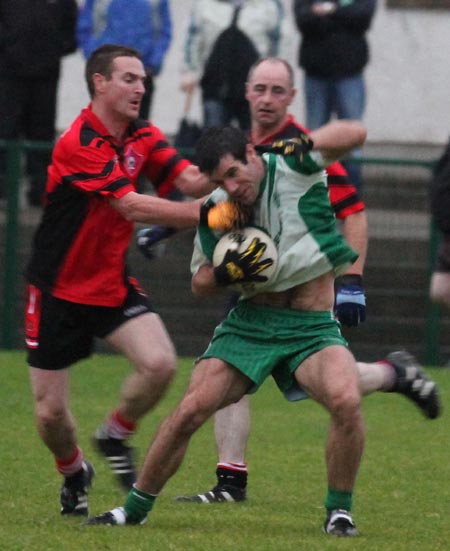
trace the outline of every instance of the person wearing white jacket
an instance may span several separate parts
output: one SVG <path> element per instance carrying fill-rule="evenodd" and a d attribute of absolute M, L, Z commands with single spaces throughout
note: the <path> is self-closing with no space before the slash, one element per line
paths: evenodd
<path fill-rule="evenodd" d="M 184 59 L 181 89 L 191 95 L 197 86 L 201 86 L 204 127 L 228 124 L 235 120 L 242 129 L 248 130 L 250 126 L 248 103 L 245 98 L 245 82 L 249 68 L 258 57 L 281 56 L 285 53 L 287 47 L 286 24 L 285 15 L 281 0 L 194 0 L 184 46 Z M 222 33 L 228 29 L 226 39 Z M 216 46 L 219 39 L 220 47 Z"/>

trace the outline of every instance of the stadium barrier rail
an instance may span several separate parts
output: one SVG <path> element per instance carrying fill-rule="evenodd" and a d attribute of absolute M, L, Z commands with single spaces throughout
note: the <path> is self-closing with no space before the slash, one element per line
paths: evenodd
<path fill-rule="evenodd" d="M 19 226 L 20 204 L 20 188 L 22 176 L 22 155 L 28 151 L 50 151 L 55 143 L 23 140 L 0 140 L 0 152 L 6 153 L 6 212 L 4 245 L 3 288 L 0 298 L 2 309 L 0 337 L 0 347 L 6 349 L 13 349 L 15 345 L 18 322 L 17 318 L 18 284 L 21 275 L 18 270 Z M 424 359 L 427 365 L 437 365 L 439 352 L 440 318 L 439 308 L 428 299 L 425 326 Z M 364 167 L 372 166 L 417 167 L 424 168 L 429 171 L 430 179 L 438 159 L 424 160 L 375 157 L 364 157 L 352 158 L 351 162 L 360 164 Z M 439 233 L 434 225 L 430 222 L 429 233 L 429 246 L 428 275 L 431 276 L 434 261 L 439 240 Z M 193 151 L 188 148 L 179 148 L 180 152 L 188 157 L 192 157 Z"/>

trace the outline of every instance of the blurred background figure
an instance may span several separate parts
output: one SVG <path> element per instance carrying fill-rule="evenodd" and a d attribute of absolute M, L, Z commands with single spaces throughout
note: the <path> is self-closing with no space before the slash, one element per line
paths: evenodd
<path fill-rule="evenodd" d="M 446 149 L 438 161 L 431 184 L 431 213 L 433 221 L 441 233 L 441 240 L 438 247 L 437 256 L 431 279 L 430 288 L 430 297 L 432 301 L 445 307 L 450 310 L 450 139 Z"/>
<path fill-rule="evenodd" d="M 250 126 L 249 108 L 245 96 L 245 84 L 249 68 L 260 57 L 283 55 L 285 39 L 285 15 L 281 0 L 194 0 L 185 43 L 183 76 L 181 86 L 184 92 L 191 94 L 199 85 L 202 93 L 203 123 L 206 127 L 228 124 L 234 121 L 244 130 L 249 130 Z"/>
<path fill-rule="evenodd" d="M 137 49 L 142 57 L 146 73 L 146 91 L 140 109 L 140 118 L 149 119 L 151 115 L 151 106 L 155 83 L 154 79 L 159 73 L 162 67 L 165 55 L 170 45 L 172 34 L 172 24 L 168 0 L 86 0 L 80 11 L 77 30 L 78 44 L 87 59 L 97 47 L 107 43 L 124 45 Z"/>
<path fill-rule="evenodd" d="M 315 129 L 325 124 L 332 118 L 361 120 L 365 111 L 366 93 L 363 72 L 369 60 L 369 50 L 366 34 L 370 27 L 376 6 L 376 0 L 294 0 L 294 11 L 296 23 L 301 35 L 299 58 L 299 65 L 305 71 L 304 86 L 306 109 L 306 126 L 311 129 Z M 360 166 L 356 163 L 346 163 L 351 182 L 361 190 L 362 183 Z M 353 157 L 361 156 L 361 151 L 353 151 Z"/>
<path fill-rule="evenodd" d="M 62 57 L 77 50 L 75 33 L 78 8 L 76 0 L 2 0 L 0 6 L 0 140 L 22 139 L 44 141 L 53 141 L 55 137 L 55 128 L 58 84 L 60 75 L 60 62 Z M 52 153 L 44 151 L 31 151 L 27 153 L 26 172 L 29 182 L 27 197 L 30 206 L 40 206 L 45 189 L 47 177 L 47 168 Z M 4 151 L 0 155 L 0 196 L 5 194 L 5 177 L 6 165 Z"/>

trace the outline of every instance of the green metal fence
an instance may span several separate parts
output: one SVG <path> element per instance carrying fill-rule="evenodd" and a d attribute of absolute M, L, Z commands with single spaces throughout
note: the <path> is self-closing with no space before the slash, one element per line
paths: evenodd
<path fill-rule="evenodd" d="M 427 289 L 427 302 L 425 332 L 424 355 L 424 360 L 427 365 L 439 365 L 440 310 L 439 306 L 431 301 L 429 298 Z M 430 180 L 438 162 L 438 159 L 423 160 L 375 157 L 367 158 L 362 157 L 360 158 L 352 158 L 352 162 L 367 166 L 400 167 L 398 168 L 411 167 L 417 167 L 426 169 L 428 171 Z M 430 218 L 429 231 L 428 281 L 430 281 L 436 257 L 441 234 Z M 370 246 L 370 234 L 369 236 L 369 248 Z"/>
<path fill-rule="evenodd" d="M 34 142 L 21 140 L 9 141 L 0 141 L 0 149 L 6 152 L 6 191 L 7 202 L 5 236 L 5 248 L 3 276 L 3 291 L 2 302 L 1 347 L 8 349 L 13 349 L 15 329 L 17 325 L 16 314 L 16 304 L 18 273 L 17 253 L 18 247 L 19 193 L 22 170 L 21 165 L 22 153 L 26 151 L 50 151 L 54 144 L 47 142 Z"/>
<path fill-rule="evenodd" d="M 0 347 L 7 349 L 14 349 L 19 320 L 17 318 L 17 308 L 18 286 L 21 281 L 18 266 L 18 251 L 20 244 L 19 234 L 20 226 L 19 222 L 20 208 L 20 188 L 22 176 L 22 157 L 24 152 L 32 150 L 51 150 L 53 144 L 46 142 L 12 141 L 0 141 L 0 150 L 6 151 L 7 167 L 7 200 L 5 214 L 4 263 L 3 268 L 3 287 L 0 299 L 2 306 L 0 337 Z M 428 300 L 427 304 L 425 332 L 424 355 L 425 362 L 430 365 L 438 365 L 440 321 L 440 313 L 438 307 Z M 437 160 L 390 159 L 384 158 L 370 158 L 364 157 L 356 161 L 366 167 L 419 167 L 428 171 L 430 176 Z M 429 249 L 428 270 L 430 276 L 436 252 L 439 236 L 435 227 L 429 226 Z M 187 155 L 193 152 L 189 150 L 180 151 Z"/>

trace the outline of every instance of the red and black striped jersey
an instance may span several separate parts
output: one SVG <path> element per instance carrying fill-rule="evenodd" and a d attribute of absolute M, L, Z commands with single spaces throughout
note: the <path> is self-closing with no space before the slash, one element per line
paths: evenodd
<path fill-rule="evenodd" d="M 335 214 L 338 219 L 343 219 L 354 213 L 364 210 L 365 206 L 362 200 L 358 197 L 358 193 L 355 187 L 350 181 L 346 170 L 340 162 L 335 162 L 327 167 L 328 183 L 330 201 L 333 207 Z M 289 115 L 285 124 L 279 131 L 268 137 L 260 144 L 255 145 L 269 144 L 276 140 L 293 138 L 298 136 L 300 132 L 309 134 L 309 130 L 299 124 L 292 115 Z"/>
<path fill-rule="evenodd" d="M 127 220 L 110 205 L 110 198 L 119 198 L 136 189 L 137 176 L 142 173 L 149 177 L 159 196 L 163 197 L 173 190 L 174 180 L 190 163 L 181 157 L 175 149 L 169 145 L 165 137 L 159 129 L 147 121 L 139 120 L 130 123 L 123 141 L 119 144 L 109 133 L 103 124 L 89 108 L 85 109 L 56 143 L 48 171 L 46 198 L 42 219 L 34 237 L 32 255 L 26 271 L 28 282 L 62 299 L 79 303 L 103 306 L 120 306 L 126 295 L 126 253 L 133 231 L 133 223 Z"/>

